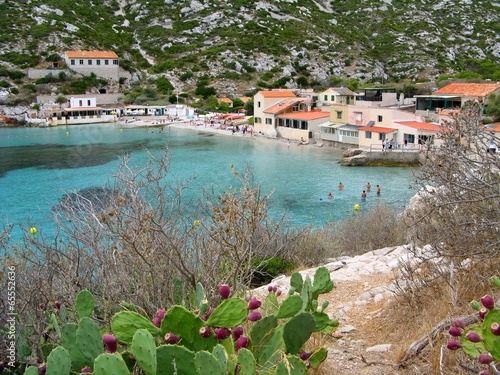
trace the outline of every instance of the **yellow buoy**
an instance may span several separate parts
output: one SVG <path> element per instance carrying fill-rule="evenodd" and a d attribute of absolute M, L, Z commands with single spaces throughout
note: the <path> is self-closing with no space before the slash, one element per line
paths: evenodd
<path fill-rule="evenodd" d="M 66 135 L 69 135 L 71 133 L 67 132 L 66 131 Z"/>
<path fill-rule="evenodd" d="M 37 229 L 35 227 L 31 227 L 30 230 L 30 234 L 34 235 L 35 234 L 37 233 Z"/>
<path fill-rule="evenodd" d="M 122 129 L 121 127 L 120 132 L 123 132 L 123 128 Z"/>
<path fill-rule="evenodd" d="M 356 210 L 356 211 L 360 209 L 360 208 L 359 204 L 355 204 L 354 206 L 354 210 Z"/>
<path fill-rule="evenodd" d="M 199 226 L 201 224 L 200 221 L 201 220 L 194 220 L 194 224 L 195 226 Z"/>

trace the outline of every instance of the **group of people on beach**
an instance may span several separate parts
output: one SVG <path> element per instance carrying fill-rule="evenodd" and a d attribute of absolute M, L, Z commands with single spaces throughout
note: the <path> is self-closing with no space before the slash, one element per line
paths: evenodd
<path fill-rule="evenodd" d="M 365 187 L 365 190 L 362 191 L 361 198 L 362 201 L 366 201 L 367 196 L 367 192 L 370 192 L 372 187 L 370 183 L 371 182 L 368 182 Z M 379 195 L 381 194 L 381 189 L 380 185 L 377 184 L 376 187 L 376 194 Z M 338 188 L 339 190 L 340 191 L 344 189 L 344 186 L 342 182 L 339 182 Z M 333 199 L 334 197 L 332 193 L 330 191 L 327 195 L 327 196 L 329 199 Z"/>

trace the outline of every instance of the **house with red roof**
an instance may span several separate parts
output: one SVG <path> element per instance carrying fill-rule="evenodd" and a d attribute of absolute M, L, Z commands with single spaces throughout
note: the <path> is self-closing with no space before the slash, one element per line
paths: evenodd
<path fill-rule="evenodd" d="M 259 91 L 254 97 L 254 133 L 261 134 L 273 138 L 277 137 L 276 124 L 276 115 L 280 112 L 279 108 L 290 111 L 295 111 L 304 110 L 304 106 L 299 103 L 304 100 L 297 97 L 293 91 L 289 90 L 273 90 L 271 91 Z M 289 100 L 301 99 L 298 101 L 289 101 Z"/>
<path fill-rule="evenodd" d="M 118 81 L 120 77 L 119 57 L 115 52 L 111 51 L 66 51 L 64 57 L 68 68 L 83 75 L 88 76 L 92 73 L 99 77 L 111 79 Z"/>
<path fill-rule="evenodd" d="M 434 121 L 440 121 L 439 116 L 442 110 L 451 110 L 461 108 L 468 101 L 482 101 L 486 106 L 488 103 L 488 99 L 491 94 L 500 94 L 500 83 L 452 83 L 436 91 L 429 95 L 416 95 L 416 113 L 424 116 Z"/>

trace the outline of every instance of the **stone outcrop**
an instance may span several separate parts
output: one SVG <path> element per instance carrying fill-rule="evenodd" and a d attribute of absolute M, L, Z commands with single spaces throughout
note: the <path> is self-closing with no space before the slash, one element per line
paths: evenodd
<path fill-rule="evenodd" d="M 343 157 L 340 162 L 341 165 L 348 166 L 419 166 L 422 162 L 422 158 L 426 156 L 416 151 L 410 151 L 396 150 L 387 152 L 375 151 L 367 151 L 360 149 L 349 149 L 344 152 Z"/>

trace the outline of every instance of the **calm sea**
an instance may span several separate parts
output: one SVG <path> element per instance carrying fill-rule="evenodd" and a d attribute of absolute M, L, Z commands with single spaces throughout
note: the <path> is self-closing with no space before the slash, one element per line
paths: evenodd
<path fill-rule="evenodd" d="M 127 153 L 131 155 L 133 164 L 144 164 L 148 158 L 145 149 L 160 154 L 168 144 L 171 155 L 171 173 L 182 180 L 196 175 L 187 192 L 194 197 L 199 196 L 202 189 L 214 185 L 217 190 L 223 190 L 237 183 L 229 169 L 232 163 L 238 171 L 244 171 L 246 164 L 250 165 L 257 181 L 261 182 L 264 192 L 274 191 L 272 198 L 272 215 L 279 215 L 285 212 L 288 223 L 299 226 L 311 224 L 319 226 L 330 220 L 339 220 L 344 216 L 352 214 L 354 205 L 359 203 L 363 211 L 380 201 L 402 208 L 416 192 L 410 188 L 414 170 L 410 168 L 387 167 L 344 167 L 339 165 L 339 153 L 327 148 L 290 145 L 280 141 L 262 140 L 228 136 L 185 129 L 172 128 L 160 133 L 158 129 L 134 128 L 121 129 L 115 125 L 103 124 L 45 128 L 0 128 L 0 218 L 2 223 L 32 225 L 47 232 L 51 229 L 50 214 L 51 208 L 67 193 L 86 188 L 101 187 L 110 179 L 120 163 L 120 157 Z M 360 195 L 367 182 L 371 182 L 372 188 L 365 203 L 360 201 Z M 383 193 L 377 197 L 375 187 L 379 183 Z M 345 185 L 344 191 L 339 191 L 337 187 L 340 181 Z M 332 192 L 334 199 L 327 199 L 328 192 Z"/>

